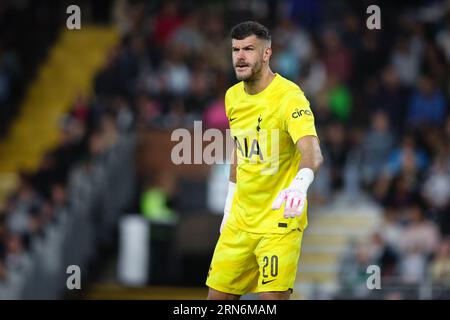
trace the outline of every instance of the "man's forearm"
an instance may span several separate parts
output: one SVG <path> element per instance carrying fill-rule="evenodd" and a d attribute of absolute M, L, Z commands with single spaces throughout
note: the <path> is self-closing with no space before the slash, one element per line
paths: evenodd
<path fill-rule="evenodd" d="M 272 205 L 272 210 L 279 210 L 284 202 L 285 203 L 284 216 L 286 218 L 293 218 L 301 215 L 306 204 L 307 192 L 309 187 L 314 179 L 314 175 L 321 165 L 323 160 L 317 138 L 313 136 L 306 136 L 297 141 L 297 146 L 302 157 L 299 167 L 299 170 L 287 189 L 282 190 L 275 199 Z"/>
<path fill-rule="evenodd" d="M 232 153 L 232 158 L 231 156 L 232 162 L 230 165 L 230 174 L 229 181 L 235 183 L 237 182 L 236 176 L 237 160 L 237 156 L 235 150 L 235 148 L 233 148 Z"/>
<path fill-rule="evenodd" d="M 232 162 L 230 165 L 230 173 L 228 186 L 228 190 L 225 202 L 224 213 L 224 214 L 220 228 L 220 233 L 221 233 L 225 225 L 231 210 L 234 195 L 236 188 L 236 173 L 237 161 L 236 157 L 235 148 L 233 148 L 232 154 L 231 156 Z"/>
<path fill-rule="evenodd" d="M 312 153 L 303 155 L 299 166 L 299 170 L 303 168 L 307 168 L 311 169 L 315 173 L 318 171 L 324 161 L 319 149 L 319 153 Z"/>
<path fill-rule="evenodd" d="M 299 167 L 299 171 L 303 168 L 308 168 L 312 170 L 315 174 L 318 171 L 321 166 L 323 162 L 323 158 L 320 147 L 317 143 L 313 143 L 306 145 L 303 142 L 303 145 L 300 145 L 302 142 L 299 141 L 298 146 L 302 153 L 302 158 Z"/>

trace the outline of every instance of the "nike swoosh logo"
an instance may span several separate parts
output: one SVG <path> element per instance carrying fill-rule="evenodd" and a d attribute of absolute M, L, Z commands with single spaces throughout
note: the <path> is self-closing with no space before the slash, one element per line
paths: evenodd
<path fill-rule="evenodd" d="M 271 282 L 275 281 L 275 279 L 271 280 L 268 281 L 262 280 L 262 283 L 263 285 Z"/>
<path fill-rule="evenodd" d="M 237 118 L 230 118 L 229 121 L 231 122 Z"/>

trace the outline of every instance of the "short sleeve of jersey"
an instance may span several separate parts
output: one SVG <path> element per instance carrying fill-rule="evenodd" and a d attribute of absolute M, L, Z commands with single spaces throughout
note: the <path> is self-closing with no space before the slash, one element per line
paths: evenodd
<path fill-rule="evenodd" d="M 230 88 L 225 94 L 224 102 L 225 104 L 225 112 L 228 119 L 230 118 L 230 109 L 229 111 L 230 105 Z"/>
<path fill-rule="evenodd" d="M 281 116 L 284 129 L 288 132 L 291 137 L 294 144 L 301 138 L 308 135 L 317 136 L 314 120 L 314 116 L 310 108 L 310 104 L 302 91 L 296 91 L 287 97 L 282 106 L 282 112 Z"/>

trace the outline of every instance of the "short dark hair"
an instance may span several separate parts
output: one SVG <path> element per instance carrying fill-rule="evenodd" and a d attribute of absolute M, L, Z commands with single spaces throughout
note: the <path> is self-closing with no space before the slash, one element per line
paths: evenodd
<path fill-rule="evenodd" d="M 266 27 L 259 23 L 255 21 L 247 21 L 240 23 L 233 27 L 230 34 L 231 39 L 241 40 L 249 36 L 254 35 L 258 38 L 264 40 L 271 41 L 271 36 L 269 31 Z"/>

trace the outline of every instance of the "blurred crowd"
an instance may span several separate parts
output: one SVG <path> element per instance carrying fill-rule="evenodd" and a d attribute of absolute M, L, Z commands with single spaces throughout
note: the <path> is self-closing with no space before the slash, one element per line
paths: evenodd
<path fill-rule="evenodd" d="M 86 97 L 81 94 L 74 100 L 73 105 L 60 121 L 58 145 L 43 156 L 38 168 L 35 172 L 21 172 L 17 189 L 8 196 L 5 202 L 0 208 L 0 300 L 4 292 L 8 298 L 8 288 L 14 274 L 18 274 L 31 263 L 31 255 L 39 240 L 47 237 L 52 225 L 58 225 L 62 211 L 70 212 L 67 193 L 68 181 L 71 170 L 75 165 L 84 165 L 87 169 L 105 156 L 108 151 L 116 145 L 120 132 L 130 132 L 134 121 L 132 109 L 121 95 L 103 95 L 99 88 L 93 97 Z M 1 24 L 0 51 L 0 116 L 1 135 L 7 134 L 10 123 L 19 111 L 20 94 L 24 94 L 17 88 L 22 88 L 32 81 L 38 64 L 44 61 L 47 51 L 59 30 L 63 27 L 65 16 L 60 14 L 66 3 L 62 2 L 56 6 L 50 1 L 35 3 L 25 1 L 20 4 L 12 2 L 1 2 L 0 7 Z M 99 10 L 94 5 L 91 21 L 102 21 L 107 6 L 101 7 L 103 14 L 97 14 Z M 32 32 L 26 28 L 34 28 Z"/>
<path fill-rule="evenodd" d="M 88 172 L 89 168 L 106 156 L 107 152 L 116 145 L 121 132 L 129 132 L 133 123 L 132 113 L 120 98 L 87 100 L 80 94 L 69 112 L 61 120 L 59 145 L 45 154 L 37 170 L 31 173 L 27 172 L 21 172 L 18 188 L 7 198 L 4 208 L 0 213 L 0 290 L 2 283 L 8 285 L 8 272 L 14 272 L 26 267 L 30 260 L 30 255 L 39 240 L 45 238 L 51 226 L 59 224 L 62 211 L 71 212 L 70 208 L 71 204 L 68 200 L 67 191 L 71 170 L 76 165 L 84 166 Z"/>
<path fill-rule="evenodd" d="M 227 88 L 236 82 L 231 64 L 229 29 L 242 20 L 254 19 L 268 26 L 273 33 L 271 69 L 299 84 L 311 102 L 325 160 L 326 181 L 316 192 L 317 201 L 327 201 L 344 189 L 368 194 L 384 208 L 383 220 L 375 232 L 358 244 L 343 261 L 343 274 L 339 281 L 347 293 L 356 297 L 368 264 L 381 265 L 383 282 L 413 287 L 426 279 L 440 285 L 450 285 L 450 124 L 449 109 L 450 87 L 450 7 L 443 1 L 434 1 L 432 10 L 424 11 L 420 3 L 401 6 L 381 1 L 382 30 L 366 29 L 366 9 L 369 3 L 325 0 L 319 1 L 247 1 L 205 2 L 200 6 L 194 1 L 133 1 L 117 0 L 112 11 L 113 20 L 122 33 L 122 41 L 109 55 L 105 65 L 95 78 L 95 96 L 91 99 L 79 96 L 70 112 L 61 124 L 61 146 L 46 154 L 37 173 L 22 175 L 19 189 L 8 200 L 5 213 L 0 215 L 0 279 L 5 278 L 5 270 L 15 267 L 32 237 L 40 235 L 45 226 L 57 219 L 58 208 L 64 205 L 67 172 L 72 164 L 100 156 L 117 139 L 117 132 L 135 125 L 138 129 L 150 127 L 169 130 L 180 127 L 192 128 L 194 120 L 203 120 L 203 127 L 225 129 L 229 126 L 224 111 L 224 94 Z M 7 55 L 0 50 L 0 100 L 2 96 L 3 61 Z M 393 291 L 392 297 L 403 293 Z"/>

